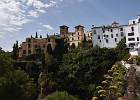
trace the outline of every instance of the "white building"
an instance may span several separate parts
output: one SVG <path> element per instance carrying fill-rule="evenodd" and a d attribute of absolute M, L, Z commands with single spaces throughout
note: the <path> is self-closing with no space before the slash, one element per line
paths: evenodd
<path fill-rule="evenodd" d="M 98 46 L 102 48 L 104 47 L 109 48 L 114 48 L 116 47 L 118 42 L 125 37 L 125 27 L 128 25 L 119 25 L 119 23 L 114 22 L 110 25 L 106 26 L 101 26 L 99 27 L 93 26 L 92 31 L 92 36 L 93 34 L 92 39 L 94 48 L 96 46 Z"/>
<path fill-rule="evenodd" d="M 137 18 L 132 20 L 129 20 L 129 23 L 127 27 L 126 28 L 126 32 L 125 30 L 126 36 L 126 44 L 128 48 L 131 48 L 129 50 L 131 55 L 140 55 L 140 16 L 137 16 Z"/>

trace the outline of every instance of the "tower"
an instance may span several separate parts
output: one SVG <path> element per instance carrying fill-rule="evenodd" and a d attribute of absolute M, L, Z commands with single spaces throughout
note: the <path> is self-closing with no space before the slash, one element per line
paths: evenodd
<path fill-rule="evenodd" d="M 84 37 L 84 26 L 80 25 L 76 26 L 75 27 L 75 31 L 77 38 L 78 36 L 78 41 L 82 41 Z"/>
<path fill-rule="evenodd" d="M 80 25 L 76 26 L 75 27 L 75 32 L 79 32 L 77 31 L 82 32 L 84 33 L 84 26 Z"/>
<path fill-rule="evenodd" d="M 60 33 L 61 37 L 67 37 L 68 31 L 68 29 L 69 27 L 65 25 L 61 25 L 63 26 L 60 26 Z"/>

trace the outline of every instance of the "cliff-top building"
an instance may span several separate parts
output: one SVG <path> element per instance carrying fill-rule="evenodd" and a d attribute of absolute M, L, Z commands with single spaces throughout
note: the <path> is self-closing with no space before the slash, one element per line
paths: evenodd
<path fill-rule="evenodd" d="M 138 15 L 137 18 L 130 20 L 129 19 L 129 23 L 125 30 L 126 34 L 126 44 L 129 49 L 131 55 L 140 55 L 140 15 Z"/>
<path fill-rule="evenodd" d="M 22 43 L 19 48 L 19 57 L 22 57 L 34 54 L 36 54 L 40 51 L 38 50 L 41 50 L 41 52 L 45 53 L 47 52 L 47 48 L 48 44 L 51 44 L 52 49 L 54 49 L 56 45 L 56 39 L 65 39 L 69 45 L 70 46 L 75 45 L 73 46 L 78 47 L 81 43 L 84 38 L 84 33 L 88 42 L 90 40 L 92 39 L 92 32 L 84 32 L 84 26 L 79 25 L 75 27 L 75 31 L 73 32 L 69 32 L 68 27 L 64 25 L 62 26 L 60 26 L 60 35 L 51 36 L 48 38 L 42 38 L 42 35 L 39 39 L 36 32 L 36 36 L 34 37 L 31 36 L 31 37 L 26 38 L 25 42 L 22 42 Z"/>
<path fill-rule="evenodd" d="M 35 38 L 31 36 L 32 37 L 26 38 L 26 40 L 24 43 L 23 41 L 19 48 L 19 57 L 22 57 L 27 56 L 32 54 L 36 54 L 41 51 L 42 53 L 46 53 L 47 52 L 47 48 L 48 44 L 51 44 L 52 49 L 54 49 L 56 45 L 56 39 L 60 39 L 60 37 L 58 36 L 51 36 L 48 38 L 42 38 L 42 36 L 39 38 L 36 36 Z M 35 34 L 37 35 L 37 33 Z"/>
<path fill-rule="evenodd" d="M 98 27 L 93 25 L 92 31 L 93 37 L 92 42 L 93 40 L 93 46 L 98 46 L 102 48 L 106 47 L 107 48 L 114 48 L 116 47 L 118 42 L 122 40 L 125 36 L 125 27 L 128 25 L 119 25 L 119 23 L 115 22 L 114 21 L 111 25 L 103 26 L 98 26 Z"/>
<path fill-rule="evenodd" d="M 85 35 L 87 40 L 92 40 L 92 33 L 90 32 L 84 32 L 84 26 L 81 25 L 75 26 L 75 31 L 73 32 L 69 32 L 69 27 L 65 25 L 61 26 L 60 27 L 60 36 L 66 39 L 69 45 L 70 46 L 75 45 L 77 47 L 80 45 L 84 38 L 84 33 Z"/>

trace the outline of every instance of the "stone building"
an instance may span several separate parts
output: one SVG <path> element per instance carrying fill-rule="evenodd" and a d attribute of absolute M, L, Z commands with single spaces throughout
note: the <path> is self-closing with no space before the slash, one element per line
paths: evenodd
<path fill-rule="evenodd" d="M 51 36 L 48 38 L 44 38 L 40 37 L 42 38 L 35 37 L 37 38 L 31 37 L 26 38 L 26 40 L 24 43 L 23 41 L 19 48 L 19 57 L 22 57 L 27 56 L 32 54 L 36 54 L 41 51 L 41 52 L 46 53 L 47 51 L 47 45 L 50 44 L 51 44 L 52 49 L 54 49 L 56 44 L 56 37 L 59 38 L 61 37 L 58 36 Z"/>
<path fill-rule="evenodd" d="M 84 38 L 84 33 L 85 35 L 87 40 L 92 40 L 92 33 L 90 32 L 84 32 L 84 26 L 81 25 L 75 26 L 75 31 L 73 32 L 69 32 L 69 27 L 65 25 L 61 26 L 60 27 L 60 36 L 66 39 L 69 45 L 70 46 L 75 45 L 77 48 L 79 46 Z"/>
<path fill-rule="evenodd" d="M 68 28 L 69 30 L 69 27 L 64 25 L 62 26 L 60 26 L 60 35 L 50 36 L 48 37 L 50 38 L 42 38 L 42 37 L 41 35 L 39 39 L 36 32 L 36 35 L 37 36 L 33 37 L 32 36 L 27 38 L 26 39 L 24 43 L 23 41 L 19 48 L 19 57 L 22 57 L 34 54 L 38 54 L 36 53 L 41 52 L 38 50 L 42 50 L 41 51 L 42 52 L 46 53 L 47 49 L 47 45 L 50 44 L 51 44 L 53 50 L 55 48 L 56 44 L 56 39 L 61 38 L 59 39 L 64 39 L 64 42 L 65 40 L 68 44 L 70 46 L 74 45 L 76 47 L 80 46 L 81 43 L 86 36 L 86 40 L 88 41 L 90 40 L 91 42 L 92 38 L 92 32 L 84 32 L 84 26 L 81 25 L 75 26 L 75 31 L 73 32 L 69 32 Z"/>

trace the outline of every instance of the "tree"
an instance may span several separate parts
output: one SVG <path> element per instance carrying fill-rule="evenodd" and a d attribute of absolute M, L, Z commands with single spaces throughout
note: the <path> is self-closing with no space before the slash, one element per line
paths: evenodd
<path fill-rule="evenodd" d="M 57 90 L 64 90 L 73 95 L 77 95 L 81 100 L 89 100 L 93 96 L 96 85 L 102 80 L 104 79 L 104 76 L 103 76 L 111 67 L 118 59 L 117 57 L 117 53 L 112 49 L 102 48 L 92 48 L 90 49 L 75 49 L 70 51 L 66 54 L 64 54 L 62 61 L 63 61 L 59 66 L 59 68 L 55 76 L 56 82 L 56 83 L 60 85 L 57 88 Z"/>
<path fill-rule="evenodd" d="M 40 38 L 42 38 L 42 35 L 40 35 Z"/>
<path fill-rule="evenodd" d="M 126 37 L 122 39 L 117 45 L 116 49 L 122 50 L 126 50 L 127 49 L 126 46 Z"/>
<path fill-rule="evenodd" d="M 115 50 L 118 54 L 119 61 L 120 60 L 124 59 L 122 60 L 127 60 L 129 57 L 129 51 L 127 47 L 126 46 L 126 38 L 123 38 L 117 45 L 116 49 Z"/>
<path fill-rule="evenodd" d="M 35 38 L 38 38 L 38 33 L 36 31 L 36 35 Z"/>
<path fill-rule="evenodd" d="M 61 38 L 55 38 L 56 45 L 53 51 L 53 57 L 57 59 L 59 61 L 61 61 L 64 54 L 66 53 L 67 49 L 65 46 L 65 43 L 63 39 Z"/>
<path fill-rule="evenodd" d="M 30 78 L 28 74 L 23 71 L 19 70 L 20 69 L 16 70 L 15 70 L 13 65 L 12 64 L 12 60 L 10 55 L 6 53 L 2 53 L 1 55 L 0 53 L 0 99 L 5 100 L 31 100 L 35 99 L 36 93 L 36 87 L 34 83 L 33 84 L 33 79 Z"/>
<path fill-rule="evenodd" d="M 3 100 L 31 100 L 35 99 L 36 94 L 35 85 L 32 80 L 33 79 L 30 79 L 28 75 L 22 71 L 20 70 L 16 70 L 12 71 L 8 71 L 3 77 L 0 77 L 0 98 Z"/>
<path fill-rule="evenodd" d="M 0 46 L 0 53 L 4 53 L 4 52 Z"/>
<path fill-rule="evenodd" d="M 53 52 L 50 42 L 47 46 L 47 53 L 51 55 L 52 55 Z"/>
<path fill-rule="evenodd" d="M 42 100 L 80 100 L 75 97 L 71 95 L 70 95 L 66 92 L 55 92 L 49 95 L 44 99 Z"/>
<path fill-rule="evenodd" d="M 73 44 L 72 42 L 71 49 L 75 49 L 76 47 L 74 42 Z"/>
<path fill-rule="evenodd" d="M 124 77 L 126 73 L 126 69 L 119 63 L 116 63 L 116 64 L 112 66 L 111 70 L 108 70 L 108 73 L 103 76 L 105 76 L 105 80 L 101 82 L 101 83 L 100 85 L 96 87 L 97 94 L 95 95 L 97 95 L 99 99 L 104 98 L 106 100 L 117 100 L 118 97 L 123 97 L 123 95 L 125 90 L 124 86 L 125 88 L 125 82 Z"/>
<path fill-rule="evenodd" d="M 18 56 L 18 48 L 19 50 L 18 46 L 18 42 L 17 40 L 15 44 L 14 42 L 13 49 L 12 56 L 14 60 L 17 60 Z"/>

